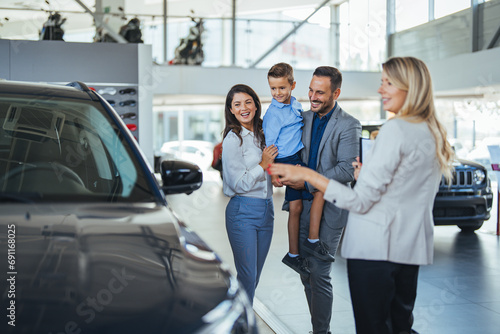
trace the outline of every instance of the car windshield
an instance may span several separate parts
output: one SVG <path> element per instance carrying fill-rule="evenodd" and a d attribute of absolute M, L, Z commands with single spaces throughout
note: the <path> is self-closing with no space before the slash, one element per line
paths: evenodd
<path fill-rule="evenodd" d="M 0 201 L 55 201 L 86 202 L 105 201 L 122 202 L 155 201 L 155 196 L 147 177 L 121 133 L 99 102 L 83 100 L 48 97 L 24 97 L 17 95 L 10 97 L 0 97 Z"/>

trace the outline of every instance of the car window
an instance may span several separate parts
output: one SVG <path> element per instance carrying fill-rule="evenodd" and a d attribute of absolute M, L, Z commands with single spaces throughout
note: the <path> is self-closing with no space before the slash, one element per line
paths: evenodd
<path fill-rule="evenodd" d="M 194 154 L 198 152 L 199 150 L 197 148 L 189 146 L 185 147 L 184 150 L 185 152 Z"/>
<path fill-rule="evenodd" d="M 80 102 L 71 100 L 54 98 L 13 97 L 0 99 L 0 193 L 4 196 L 10 194 L 38 201 L 149 201 L 154 200 L 154 195 L 143 169 L 136 161 L 135 156 L 116 125 L 110 118 L 99 102 L 84 101 Z"/>

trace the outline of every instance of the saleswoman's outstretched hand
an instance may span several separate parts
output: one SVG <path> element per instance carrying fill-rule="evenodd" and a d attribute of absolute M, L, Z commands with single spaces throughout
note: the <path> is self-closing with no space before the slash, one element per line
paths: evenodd
<path fill-rule="evenodd" d="M 281 182 L 286 184 L 287 183 L 293 183 L 304 182 L 308 168 L 286 164 L 281 164 L 277 163 L 279 164 L 274 164 L 270 165 L 268 170 L 269 174 L 274 175 L 278 175 Z"/>
<path fill-rule="evenodd" d="M 313 170 L 307 167 L 299 166 L 295 166 L 287 164 L 271 164 L 268 169 L 268 173 L 272 175 L 279 175 L 280 180 L 283 184 L 287 185 L 291 185 L 304 184 L 305 181 L 309 183 L 318 190 L 324 193 L 329 182 L 329 179 L 320 174 Z M 300 189 L 302 188 L 293 187 L 296 189 Z"/>

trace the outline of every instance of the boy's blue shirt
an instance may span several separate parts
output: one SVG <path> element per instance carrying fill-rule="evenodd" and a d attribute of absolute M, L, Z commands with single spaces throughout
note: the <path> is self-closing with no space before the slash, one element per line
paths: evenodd
<path fill-rule="evenodd" d="M 301 140 L 303 123 L 301 114 L 303 111 L 302 106 L 292 95 L 290 104 L 284 104 L 277 101 L 273 98 L 271 104 L 267 110 L 263 118 L 263 128 L 266 140 L 266 146 L 276 145 L 278 149 L 278 154 L 277 158 L 281 158 L 293 155 L 304 147 Z"/>

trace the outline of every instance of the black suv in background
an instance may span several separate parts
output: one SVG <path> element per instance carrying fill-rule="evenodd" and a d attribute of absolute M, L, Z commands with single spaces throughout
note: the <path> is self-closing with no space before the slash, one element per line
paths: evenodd
<path fill-rule="evenodd" d="M 2 279 L 0 283 L 1 333 L 231 333 L 256 333 L 254 313 L 245 293 L 215 253 L 179 219 L 167 203 L 165 194 L 190 193 L 202 186 L 202 172 L 197 166 L 185 162 L 165 161 L 161 163 L 162 187 L 158 184 L 135 140 L 119 116 L 100 95 L 81 83 L 74 83 L 69 87 L 4 81 L 0 80 L 0 249 Z"/>
<path fill-rule="evenodd" d="M 484 221 L 489 219 L 493 200 L 493 194 L 490 180 L 485 167 L 477 163 L 461 159 L 456 159 L 454 166 L 455 168 L 451 184 L 447 184 L 443 178 L 437 195 L 435 199 L 433 213 L 435 225 L 457 225 L 463 231 L 473 231 L 478 229 L 482 226 Z"/>
<path fill-rule="evenodd" d="M 455 170 L 453 174 L 453 178 L 451 185 L 447 184 L 443 178 L 434 202 L 433 214 L 435 225 L 456 225 L 463 231 L 473 231 L 478 229 L 482 226 L 484 221 L 489 219 L 493 200 L 493 194 L 490 180 L 485 167 L 477 163 L 461 159 L 456 159 L 454 163 Z M 377 124 L 368 124 L 363 126 L 362 136 L 369 139 L 372 132 L 378 131 L 381 125 Z"/>

